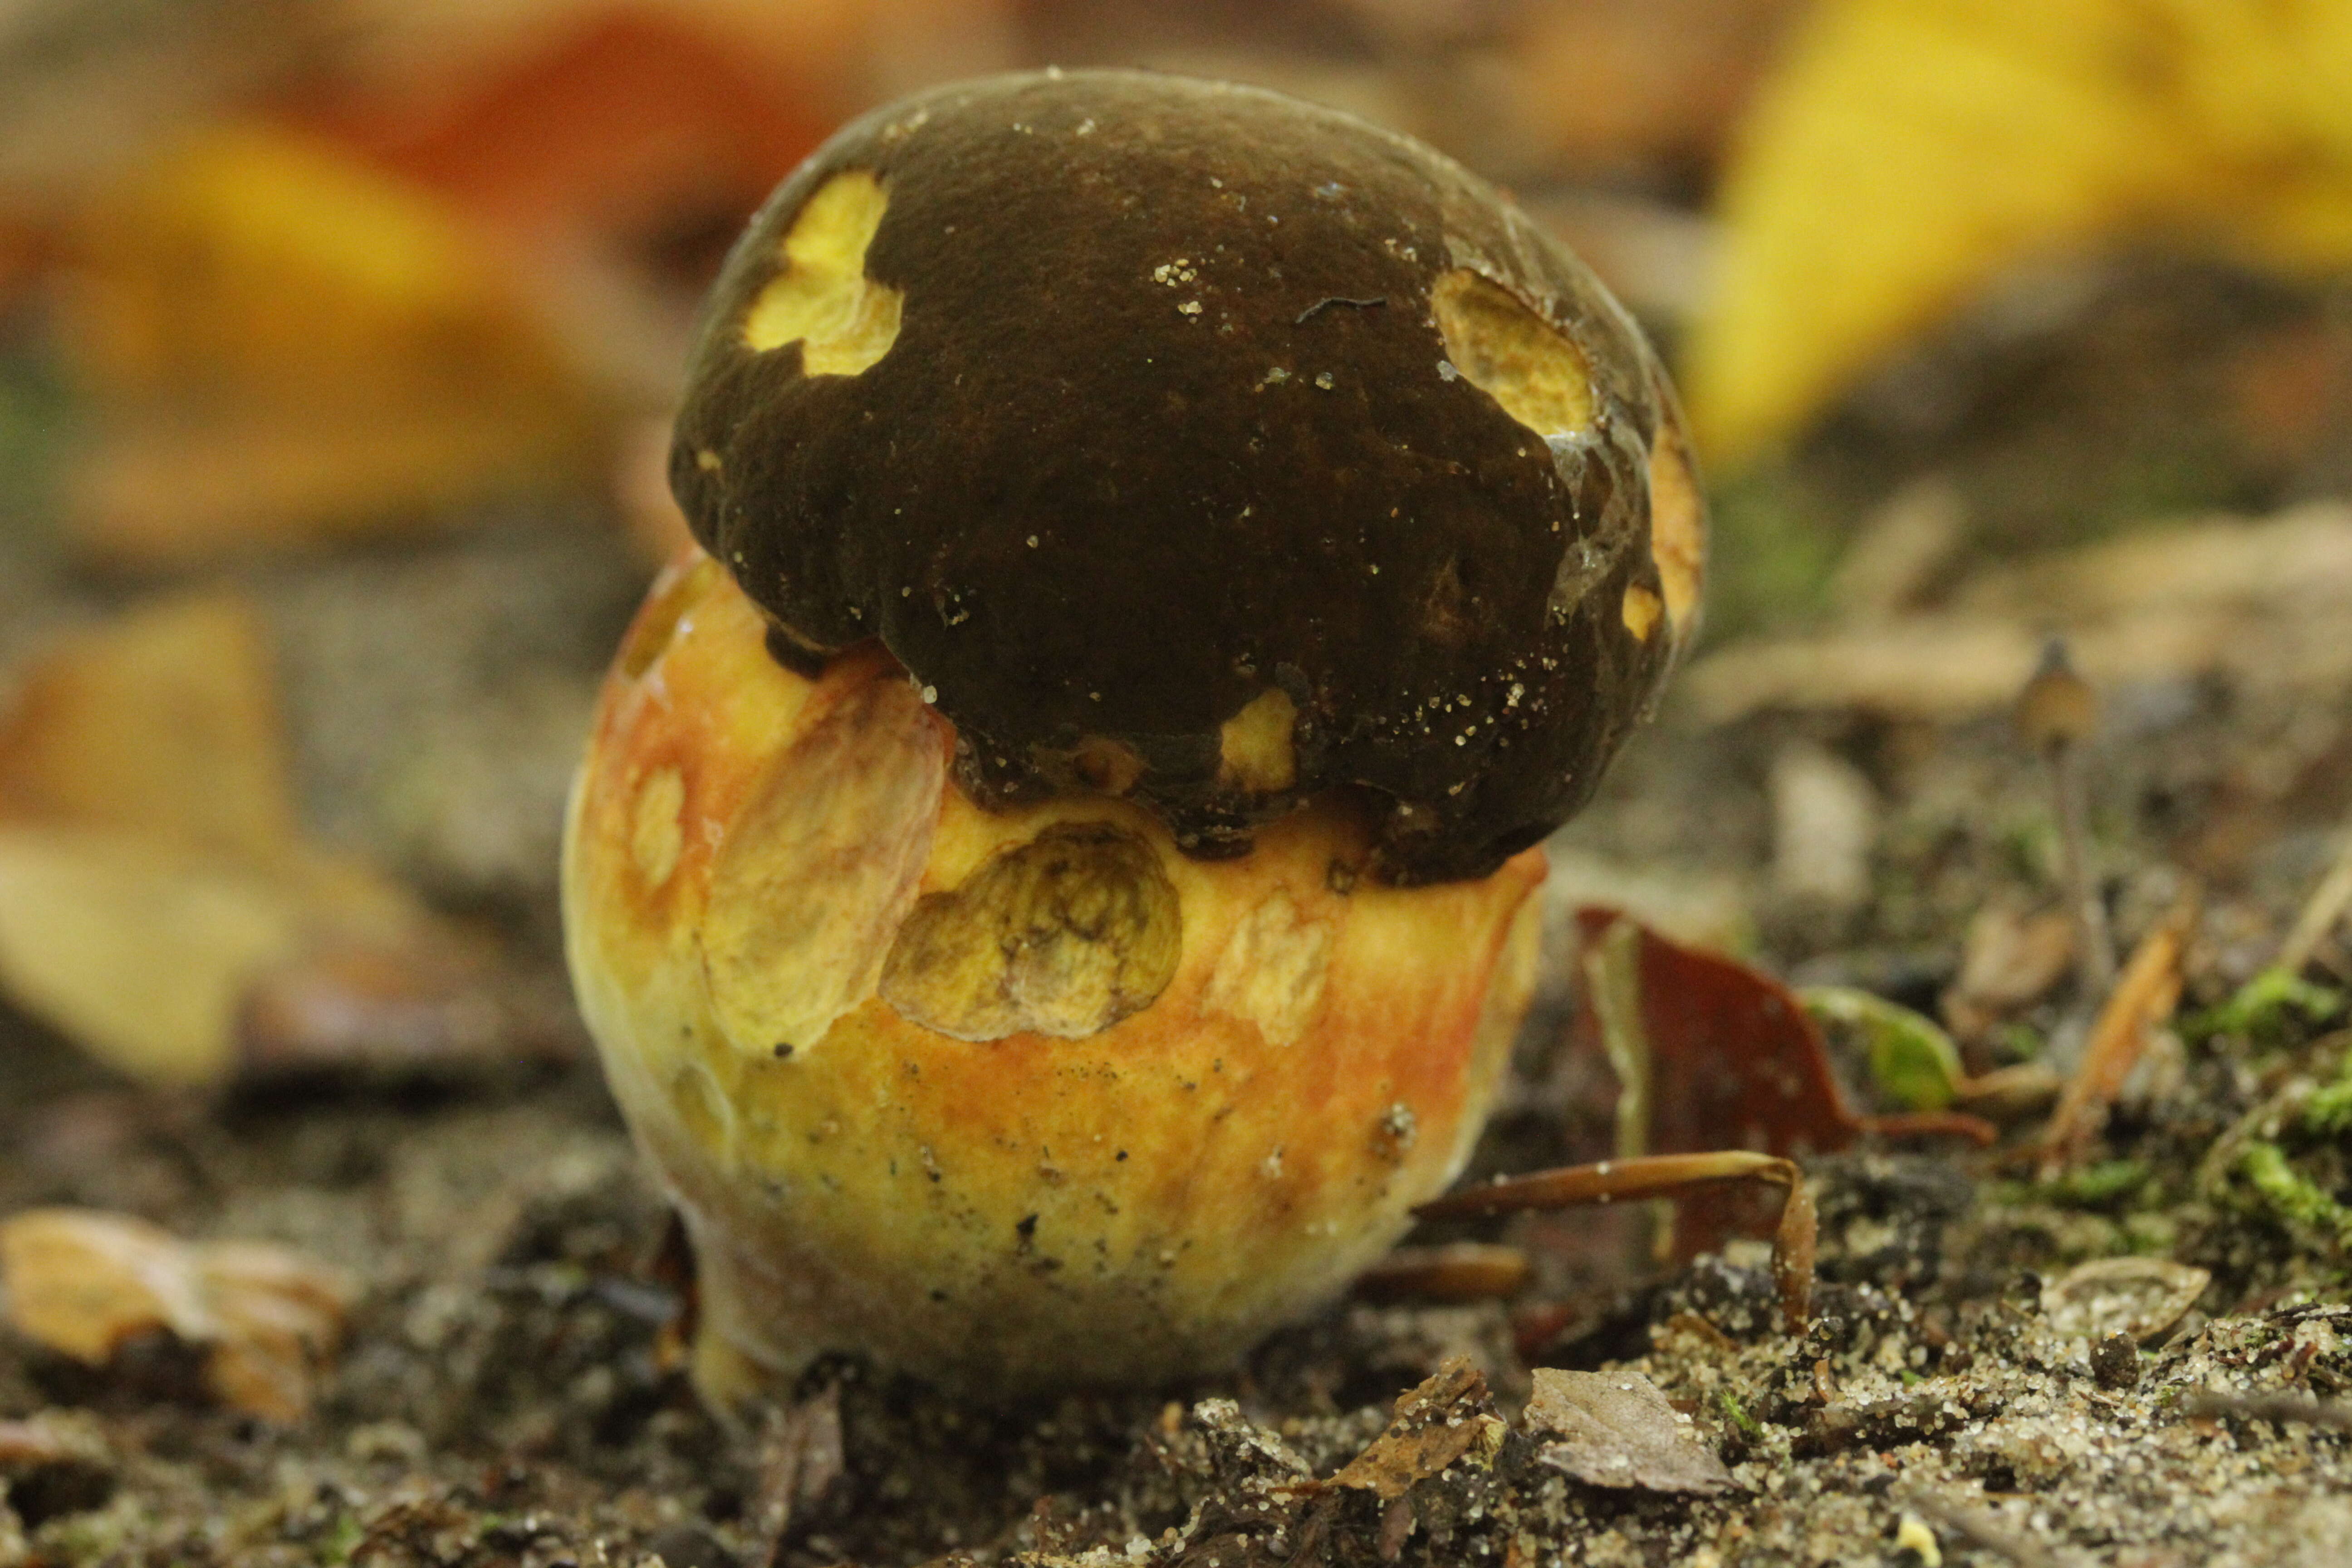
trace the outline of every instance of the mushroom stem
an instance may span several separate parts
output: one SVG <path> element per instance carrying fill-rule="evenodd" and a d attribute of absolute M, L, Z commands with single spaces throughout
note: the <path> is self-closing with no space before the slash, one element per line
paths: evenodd
<path fill-rule="evenodd" d="M 2082 750 L 2096 719 L 2096 691 L 2073 668 L 2064 639 L 2053 637 L 2046 643 L 2039 666 L 2019 697 L 2017 726 L 2043 758 L 2048 769 L 2062 845 L 2062 871 L 2068 905 L 2076 927 L 2077 967 L 2086 1005 L 2095 1007 L 2113 989 L 2118 970 L 2105 905 L 2090 869 Z"/>

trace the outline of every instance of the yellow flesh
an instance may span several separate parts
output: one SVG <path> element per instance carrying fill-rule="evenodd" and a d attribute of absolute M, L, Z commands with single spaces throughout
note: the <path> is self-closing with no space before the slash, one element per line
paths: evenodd
<path fill-rule="evenodd" d="M 1441 276 L 1431 297 L 1449 361 L 1464 377 L 1496 399 L 1508 416 L 1540 436 L 1571 436 L 1591 427 L 1594 405 L 1590 371 L 1581 351 L 1564 334 L 1507 290 L 1475 272 L 1458 268 Z"/>
<path fill-rule="evenodd" d="M 783 268 L 761 292 L 743 321 L 744 342 L 754 351 L 768 352 L 795 342 L 802 343 L 803 373 L 812 375 L 856 375 L 886 356 L 898 331 L 904 294 L 864 276 L 865 258 L 887 208 L 887 195 L 870 171 L 850 170 L 833 176 L 809 198 L 793 222 L 782 247 Z"/>

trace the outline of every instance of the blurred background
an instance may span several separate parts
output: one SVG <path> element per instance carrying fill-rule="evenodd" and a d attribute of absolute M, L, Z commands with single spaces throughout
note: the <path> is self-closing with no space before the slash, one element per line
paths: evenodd
<path fill-rule="evenodd" d="M 2352 0 L 0 0 L 0 981 L 17 1035 L 68 1038 L 147 1082 L 205 1083 L 374 1053 L 410 1062 L 568 1055 L 576 1045 L 554 960 L 558 818 L 599 673 L 646 579 L 681 536 L 660 479 L 665 425 L 697 296 L 757 200 L 845 116 L 935 80 L 1048 63 L 1144 65 L 1260 82 L 1412 131 L 1504 184 L 1587 257 L 1666 348 L 1688 400 L 1717 514 L 1708 641 L 1665 716 L 1562 847 L 1561 899 L 1602 890 L 1691 932 L 1777 957 L 1948 940 L 2000 879 L 2048 883 L 2058 854 L 2037 784 L 1998 723 L 2049 632 L 2066 632 L 2108 701 L 2100 831 L 2141 838 L 2250 900 L 2309 877 L 2352 797 Z"/>

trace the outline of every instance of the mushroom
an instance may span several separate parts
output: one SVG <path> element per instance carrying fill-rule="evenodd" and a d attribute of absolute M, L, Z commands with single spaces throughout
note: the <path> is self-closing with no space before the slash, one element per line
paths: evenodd
<path fill-rule="evenodd" d="M 1216 1366 L 1339 1292 L 1457 1173 L 1481 1127 L 1532 984 L 1544 837 L 1584 802 L 1694 628 L 1704 521 L 1670 388 L 1640 333 L 1582 266 L 1485 183 L 1414 141 L 1265 90 L 1130 71 L 1044 72 L 954 85 L 866 115 L 822 147 L 757 215 L 705 305 L 672 453 L 672 486 L 701 545 L 656 582 L 606 681 L 567 831 L 565 908 L 573 980 L 624 1113 L 685 1220 L 700 1280 L 696 1376 L 721 1405 L 786 1379 L 817 1352 L 845 1349 L 979 1393 L 1164 1378 Z"/>

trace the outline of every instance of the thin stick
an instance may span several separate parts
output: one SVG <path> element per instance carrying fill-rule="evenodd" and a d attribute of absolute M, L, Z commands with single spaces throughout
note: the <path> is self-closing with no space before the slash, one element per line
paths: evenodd
<path fill-rule="evenodd" d="M 1798 1165 L 1787 1159 L 1753 1152 L 1736 1151 L 1652 1155 L 1538 1172 L 1458 1192 L 1421 1205 L 1412 1212 L 1420 1218 L 1467 1217 L 1686 1195 L 1695 1189 L 1733 1183 L 1759 1183 L 1783 1190 L 1782 1208 L 1773 1244 L 1773 1268 L 1786 1324 L 1791 1332 L 1801 1332 L 1809 1321 L 1817 1240 L 1816 1212 Z"/>
<path fill-rule="evenodd" d="M 2048 764 L 2062 845 L 2062 873 L 2076 931 L 2078 969 L 2087 1005 L 2095 1006 L 2105 999 L 2116 980 L 2116 958 L 2106 911 L 2090 868 L 2082 758 L 2083 746 L 2097 721 L 2096 691 L 2073 668 L 2063 638 L 2052 637 L 2045 646 L 2039 667 L 2019 696 L 2016 713 L 2017 727 Z"/>
<path fill-rule="evenodd" d="M 1453 1193 L 1415 1208 L 1421 1218 L 1470 1217 L 1673 1196 L 1702 1185 L 1763 1179 L 1786 1187 L 1793 1164 L 1777 1157 L 1743 1150 L 1710 1152 L 1652 1155 L 1538 1172 Z"/>
<path fill-rule="evenodd" d="M 2273 966 L 2293 976 L 2300 973 L 2317 948 L 2352 906 L 2352 827 L 2347 827 L 2344 843 L 2336 861 L 2305 903 L 2276 958 Z"/>

